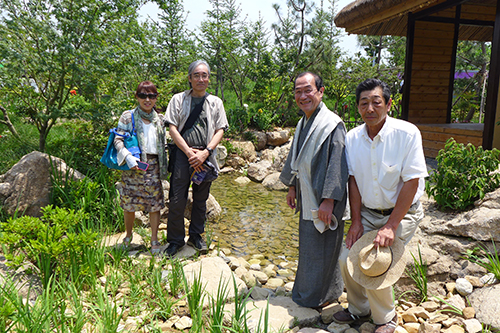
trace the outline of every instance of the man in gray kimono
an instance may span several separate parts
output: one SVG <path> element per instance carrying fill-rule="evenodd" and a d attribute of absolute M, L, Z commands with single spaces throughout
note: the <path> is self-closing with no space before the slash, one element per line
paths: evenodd
<path fill-rule="evenodd" d="M 344 141 L 346 131 L 342 120 L 322 103 L 324 88 L 321 77 L 310 72 L 303 72 L 296 77 L 294 90 L 296 103 L 305 115 L 298 123 L 290 152 L 279 179 L 290 188 L 286 198 L 290 208 L 300 211 L 299 230 L 299 263 L 291 299 L 301 306 L 320 309 L 338 298 L 344 289 L 338 262 L 343 238 L 344 221 L 342 219 L 346 204 L 346 187 L 348 175 Z"/>

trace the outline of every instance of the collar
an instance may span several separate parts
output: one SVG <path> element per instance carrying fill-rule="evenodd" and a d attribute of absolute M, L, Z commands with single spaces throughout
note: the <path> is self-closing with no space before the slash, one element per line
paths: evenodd
<path fill-rule="evenodd" d="M 377 134 L 373 139 L 373 140 L 369 137 L 368 133 L 368 129 L 366 125 L 367 124 L 363 124 L 362 135 L 365 139 L 366 140 L 370 142 L 374 141 L 378 139 L 379 141 L 384 142 L 384 141 L 388 134 L 389 134 L 391 125 L 388 123 L 392 122 L 392 118 L 387 115 L 386 120 L 383 126 Z"/>

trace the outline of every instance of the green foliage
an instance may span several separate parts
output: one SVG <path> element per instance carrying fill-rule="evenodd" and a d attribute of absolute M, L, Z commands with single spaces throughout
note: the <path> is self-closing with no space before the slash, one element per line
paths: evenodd
<path fill-rule="evenodd" d="M 492 240 L 493 250 L 489 251 L 486 247 L 482 246 L 469 250 L 465 254 L 465 258 L 471 262 L 476 264 L 484 268 L 489 272 L 494 274 L 496 279 L 500 281 L 500 258 L 494 242 Z"/>
<path fill-rule="evenodd" d="M 234 146 L 232 142 L 229 138 L 226 138 L 221 140 L 220 144 L 226 148 L 228 154 L 239 154 L 243 151 L 239 148 Z"/>
<path fill-rule="evenodd" d="M 40 0 L 26 3 L 16 0 L 0 1 L 0 58 L 4 67 L 0 72 L 0 79 L 3 83 L 0 87 L 0 102 L 5 103 L 8 109 L 30 119 L 39 130 L 39 150 L 44 152 L 47 136 L 59 118 L 76 118 L 80 109 L 69 106 L 71 97 L 75 93 L 86 96 L 88 101 L 95 101 L 95 96 L 104 93 L 97 88 L 104 82 L 112 82 L 113 75 L 131 72 L 135 60 L 130 56 L 142 47 L 130 37 L 137 32 L 136 11 L 140 1 L 124 0 L 110 2 L 105 0 L 78 0 L 69 2 L 52 0 Z"/>
<path fill-rule="evenodd" d="M 87 229 L 99 231 L 105 230 L 109 232 L 117 231 L 122 225 L 118 222 L 123 220 L 123 211 L 119 205 L 119 196 L 114 184 L 115 179 L 117 172 L 109 169 L 100 164 L 97 169 L 82 180 L 75 180 L 68 174 L 62 175 L 54 168 L 52 168 L 52 193 L 51 202 L 55 205 L 76 211 L 80 211 L 85 214 L 85 218 L 82 222 Z"/>
<path fill-rule="evenodd" d="M 42 209 L 44 215 L 40 218 L 25 216 L 18 218 L 11 218 L 6 222 L 0 223 L 0 243 L 6 245 L 6 258 L 11 266 L 17 267 L 22 265 L 25 260 L 29 261 L 37 267 L 41 275 L 44 286 L 47 286 L 53 274 L 61 276 L 85 280 L 89 273 L 95 270 L 96 263 L 89 259 L 88 249 L 96 246 L 97 234 L 88 230 L 78 231 L 77 226 L 87 217 L 83 211 L 76 211 L 51 206 L 47 206 Z"/>
<path fill-rule="evenodd" d="M 438 167 L 430 176 L 426 186 L 426 191 L 429 196 L 433 196 L 440 208 L 446 208 L 464 210 L 471 206 L 475 200 L 484 198 L 485 194 L 497 188 L 500 184 L 500 174 L 492 172 L 498 168 L 500 151 L 496 149 L 490 151 L 485 150 L 481 147 L 477 148 L 471 144 L 465 145 L 459 144 L 451 137 L 445 145 L 444 149 L 440 150 L 436 159 L 438 163 Z"/>
<path fill-rule="evenodd" d="M 427 294 L 427 270 L 428 266 L 426 262 L 423 261 L 420 249 L 418 246 L 418 259 L 411 253 L 413 260 L 413 265 L 406 269 L 407 275 L 414 281 L 417 288 L 417 290 L 413 292 L 417 293 L 421 303 L 426 301 L 428 297 Z"/>

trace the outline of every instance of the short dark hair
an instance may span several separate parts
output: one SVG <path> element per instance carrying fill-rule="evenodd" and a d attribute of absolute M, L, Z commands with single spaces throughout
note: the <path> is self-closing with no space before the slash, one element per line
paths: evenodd
<path fill-rule="evenodd" d="M 137 94 L 142 92 L 143 91 L 150 92 L 156 94 L 158 94 L 156 86 L 150 81 L 144 81 L 140 83 L 137 88 L 136 91 L 135 95 L 137 96 Z"/>
<path fill-rule="evenodd" d="M 314 78 L 315 83 L 317 91 L 318 90 L 325 86 L 324 85 L 322 78 L 317 74 L 308 71 L 298 74 L 294 82 L 294 88 L 295 90 L 296 80 L 308 74 L 312 75 Z"/>
<path fill-rule="evenodd" d="M 378 87 L 381 87 L 383 92 L 383 97 L 385 101 L 386 105 L 388 103 L 390 99 L 391 93 L 390 89 L 387 83 L 378 79 L 372 78 L 368 79 L 367 79 L 359 84 L 358 85 L 356 89 L 356 104 L 359 104 L 360 96 L 361 93 L 365 91 L 369 91 L 373 90 Z"/>

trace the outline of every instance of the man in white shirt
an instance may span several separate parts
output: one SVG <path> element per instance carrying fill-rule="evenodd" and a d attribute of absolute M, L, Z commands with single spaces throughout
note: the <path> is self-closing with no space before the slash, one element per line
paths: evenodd
<path fill-rule="evenodd" d="M 410 240 L 423 217 L 423 211 L 419 199 L 424 190 L 424 178 L 428 175 L 422 145 L 422 140 L 418 128 L 409 122 L 392 118 L 387 115 L 391 107 L 390 90 L 387 84 L 377 79 L 368 79 L 358 85 L 356 92 L 356 101 L 359 112 L 365 123 L 350 131 L 346 137 L 346 151 L 349 170 L 349 195 L 352 223 L 345 240 L 346 246 L 339 260 L 343 279 L 347 290 L 348 308 L 334 315 L 334 320 L 338 323 L 350 323 L 372 317 L 377 327 L 375 333 L 393 333 L 397 325 L 397 318 L 392 297 L 392 286 L 377 290 L 370 290 L 354 281 L 346 266 L 349 251 L 356 241 L 369 231 L 379 230 L 373 242 L 375 247 L 391 247 L 397 236 L 405 244 Z"/>

